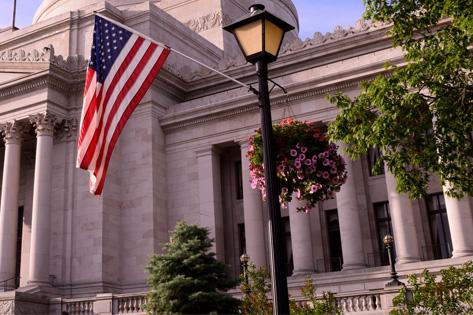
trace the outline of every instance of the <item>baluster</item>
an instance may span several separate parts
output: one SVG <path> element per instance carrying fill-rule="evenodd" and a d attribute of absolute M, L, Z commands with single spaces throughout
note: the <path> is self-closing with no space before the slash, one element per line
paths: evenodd
<path fill-rule="evenodd" d="M 366 299 L 369 297 L 365 296 L 362 296 L 361 299 L 361 303 L 360 308 L 361 306 L 361 311 L 363 311 L 367 310 Z"/>
<path fill-rule="evenodd" d="M 380 295 L 376 295 L 376 309 L 378 310 L 382 309 L 381 304 Z"/>

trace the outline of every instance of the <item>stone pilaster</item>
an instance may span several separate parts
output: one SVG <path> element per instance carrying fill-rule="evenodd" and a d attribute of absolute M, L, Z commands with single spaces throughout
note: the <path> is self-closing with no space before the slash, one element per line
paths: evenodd
<path fill-rule="evenodd" d="M 49 257 L 50 235 L 50 218 L 51 198 L 52 176 L 52 162 L 53 136 L 57 120 L 55 116 L 49 113 L 44 113 L 31 116 L 30 121 L 34 126 L 37 137 L 33 195 L 32 216 L 29 279 L 29 284 L 44 285 L 49 285 Z"/>
<path fill-rule="evenodd" d="M 407 263 L 419 261 L 420 257 L 419 244 L 417 234 L 421 232 L 415 219 L 413 206 L 411 201 L 406 194 L 399 194 L 396 190 L 396 181 L 394 176 L 385 166 L 385 174 L 389 205 L 394 237 L 394 242 L 396 250 L 397 262 L 400 263 Z"/>
<path fill-rule="evenodd" d="M 343 151 L 345 144 L 340 144 L 340 153 L 343 157 L 346 163 L 346 167 L 348 174 L 346 183 L 342 186 L 340 191 L 336 195 L 336 199 L 338 211 L 343 257 L 343 270 L 357 269 L 365 267 L 365 262 L 363 248 L 363 239 L 361 222 L 359 213 L 360 211 L 357 199 L 357 184 L 354 177 L 354 163 Z"/>
<path fill-rule="evenodd" d="M 1 128 L 3 136 L 4 134 L 5 148 L 4 164 L 3 173 L 0 210 L 0 282 L 14 278 L 16 271 L 17 232 L 18 208 L 18 198 L 20 173 L 21 153 L 22 133 L 23 127 L 17 122 L 3 124 Z M 10 280 L 8 284 L 14 284 L 15 280 Z"/>
<path fill-rule="evenodd" d="M 216 254 L 216 258 L 222 261 L 225 259 L 224 250 L 223 212 L 222 205 L 221 183 L 220 164 L 220 153 L 218 149 L 213 146 L 197 152 L 197 162 L 199 181 L 200 219 L 200 225 L 209 229 L 210 233 L 210 237 L 215 239 L 215 244 L 213 250 Z"/>
<path fill-rule="evenodd" d="M 297 207 L 302 207 L 304 203 L 293 196 L 292 200 L 289 204 L 289 215 L 291 231 L 291 241 L 292 247 L 294 268 L 293 275 L 309 274 L 315 272 L 313 256 L 313 250 L 311 238 L 310 219 L 309 213 L 301 212 L 297 212 Z"/>
<path fill-rule="evenodd" d="M 240 143 L 241 147 L 242 171 L 243 193 L 244 220 L 245 226 L 246 252 L 249 257 L 251 262 L 255 264 L 256 267 L 267 267 L 265 236 L 265 227 L 263 215 L 263 210 L 261 193 L 257 190 L 253 189 L 250 184 L 249 166 L 249 162 L 246 156 L 248 149 L 248 142 L 245 141 Z"/>

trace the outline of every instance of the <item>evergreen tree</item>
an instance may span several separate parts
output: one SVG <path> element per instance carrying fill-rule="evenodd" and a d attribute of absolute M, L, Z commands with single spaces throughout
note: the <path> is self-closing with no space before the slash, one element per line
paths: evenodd
<path fill-rule="evenodd" d="M 226 267 L 223 263 L 215 259 L 215 254 L 209 251 L 212 245 L 208 230 L 194 225 L 189 225 L 184 222 L 179 222 L 172 234 L 170 243 L 165 244 L 165 253 L 153 256 L 147 268 L 149 275 L 149 282 L 151 290 L 148 296 L 147 310 L 152 314 L 207 314 L 211 313 L 228 314 L 233 314 L 238 312 L 239 301 L 222 291 L 233 287 L 237 283 L 228 277 Z"/>

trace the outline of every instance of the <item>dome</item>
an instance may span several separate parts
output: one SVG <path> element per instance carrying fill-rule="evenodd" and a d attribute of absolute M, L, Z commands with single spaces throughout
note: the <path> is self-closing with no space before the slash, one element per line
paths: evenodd
<path fill-rule="evenodd" d="M 33 19 L 33 24 L 39 22 L 43 21 L 55 16 L 80 9 L 103 1 L 105 0 L 43 0 L 43 1 L 37 10 Z M 291 0 L 239 0 L 244 8 L 249 3 L 260 3 L 265 5 L 267 10 L 283 19 L 294 26 L 297 32 L 299 28 L 297 11 Z M 126 9 L 127 7 L 131 7 L 135 4 L 144 2 L 144 0 L 106 0 L 111 4 L 120 9 Z M 175 15 L 173 13 L 168 11 L 176 7 L 177 0 L 154 0 L 153 3 L 165 11 L 172 15 Z"/>

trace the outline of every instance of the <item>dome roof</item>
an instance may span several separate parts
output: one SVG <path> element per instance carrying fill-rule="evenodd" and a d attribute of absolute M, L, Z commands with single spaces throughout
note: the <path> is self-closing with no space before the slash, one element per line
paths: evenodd
<path fill-rule="evenodd" d="M 103 1 L 105 0 L 43 0 L 43 1 L 37 10 L 33 19 L 33 24 L 67 12 L 74 11 Z M 265 5 L 267 10 L 285 20 L 299 30 L 297 11 L 292 1 L 293 0 L 241 0 L 245 5 L 248 3 L 260 3 Z M 106 0 L 110 3 L 120 9 L 125 9 L 135 4 L 144 2 L 144 0 Z M 154 0 L 153 2 L 159 7 L 163 8 L 166 12 L 166 7 L 173 7 L 178 0 Z"/>

